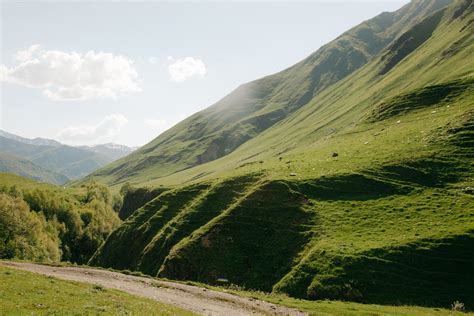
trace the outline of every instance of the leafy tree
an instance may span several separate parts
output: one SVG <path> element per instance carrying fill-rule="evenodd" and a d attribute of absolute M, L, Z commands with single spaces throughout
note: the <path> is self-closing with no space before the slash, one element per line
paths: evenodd
<path fill-rule="evenodd" d="M 34 260 L 45 261 L 58 261 L 61 256 L 61 252 L 59 248 L 59 242 L 58 233 L 54 226 L 48 223 L 42 213 L 36 213 L 31 211 L 27 203 L 19 197 L 10 196 L 4 193 L 0 193 L 0 258 L 10 258 Z"/>
<path fill-rule="evenodd" d="M 0 190 L 2 196 L 0 207 L 2 207 L 0 214 L 0 258 L 17 258 L 41 261 L 55 261 L 62 260 L 80 263 L 86 263 L 112 230 L 121 224 L 115 209 L 120 210 L 122 199 L 119 195 L 113 196 L 106 186 L 94 182 L 85 186 L 85 191 L 79 190 L 72 194 L 62 190 L 54 190 L 50 188 L 38 188 L 26 190 L 22 190 L 15 185 L 11 186 L 1 185 Z"/>

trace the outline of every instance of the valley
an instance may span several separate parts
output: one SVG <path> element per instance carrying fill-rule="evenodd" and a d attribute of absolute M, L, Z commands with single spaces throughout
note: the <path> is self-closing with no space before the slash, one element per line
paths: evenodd
<path fill-rule="evenodd" d="M 471 0 L 413 0 L 394 12 L 384 12 L 348 30 L 301 61 L 277 73 L 243 84 L 219 101 L 174 125 L 138 149 L 112 144 L 72 147 L 44 139 L 27 140 L 4 132 L 0 135 L 0 172 L 0 188 L 0 260 L 0 276 L 6 277 L 12 268 L 103 286 L 178 307 L 170 314 L 192 313 L 209 314 L 355 314 L 414 315 L 451 314 L 474 311 L 474 57 L 474 6 Z M 65 267 L 43 266 L 16 260 L 54 264 L 68 262 Z"/>

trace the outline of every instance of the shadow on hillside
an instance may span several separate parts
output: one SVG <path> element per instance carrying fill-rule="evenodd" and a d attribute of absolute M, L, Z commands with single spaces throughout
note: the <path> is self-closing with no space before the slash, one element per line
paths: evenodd
<path fill-rule="evenodd" d="M 290 270 L 297 255 L 314 236 L 314 227 L 319 223 L 315 212 L 306 210 L 305 206 L 308 201 L 299 193 L 292 190 L 285 182 L 271 182 L 260 187 L 237 205 L 206 228 L 197 236 L 171 251 L 158 275 L 174 279 L 191 280 L 209 283 L 215 283 L 218 278 L 225 278 L 231 283 L 249 288 L 270 291 L 273 285 Z"/>
<path fill-rule="evenodd" d="M 344 273 L 333 283 L 340 284 L 350 282 L 361 294 L 361 300 L 365 302 L 396 305 L 414 305 L 448 307 L 456 300 L 463 302 L 469 310 L 474 308 L 474 230 L 467 234 L 438 240 L 422 240 L 418 242 L 395 248 L 377 249 L 353 258 L 344 259 Z M 309 294 L 315 298 L 319 298 L 317 291 L 308 290 Z"/>

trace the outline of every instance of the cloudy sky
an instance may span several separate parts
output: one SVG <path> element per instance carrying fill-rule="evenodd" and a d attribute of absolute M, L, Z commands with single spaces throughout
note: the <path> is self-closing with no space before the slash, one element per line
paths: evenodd
<path fill-rule="evenodd" d="M 240 1 L 144 2 L 78 1 L 18 2 L 0 0 L 0 47 L 0 129 L 26 137 L 53 138 L 68 144 L 92 144 L 112 142 L 128 145 L 143 145 L 180 120 L 214 103 L 241 84 L 281 70 L 299 61 L 349 28 L 384 11 L 393 11 L 407 2 L 402 0 L 370 1 L 312 1 L 300 2 Z"/>

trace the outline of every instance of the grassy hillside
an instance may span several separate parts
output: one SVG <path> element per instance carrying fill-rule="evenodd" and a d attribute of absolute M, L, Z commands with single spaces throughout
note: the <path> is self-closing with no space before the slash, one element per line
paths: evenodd
<path fill-rule="evenodd" d="M 14 175 L 0 172 L 0 259 L 25 259 L 44 262 L 67 261 L 82 263 L 87 261 L 112 230 L 119 225 L 120 221 L 113 207 L 117 208 L 116 203 L 120 204 L 120 199 L 114 197 L 105 186 L 92 183 L 86 186 L 75 189 L 66 189 L 45 183 L 41 183 Z"/>
<path fill-rule="evenodd" d="M 127 218 L 140 207 L 158 196 L 162 193 L 168 189 L 161 187 L 156 188 L 142 187 L 134 187 L 128 184 L 124 184 L 121 189 L 120 192 L 123 197 L 123 204 L 120 209 L 119 213 L 119 217 L 123 220 Z"/>
<path fill-rule="evenodd" d="M 94 174 L 105 182 L 117 184 L 125 179 L 151 186 L 162 186 L 168 189 L 135 211 L 106 241 L 90 260 L 91 264 L 139 271 L 168 278 L 213 283 L 221 279 L 246 288 L 285 293 L 295 297 L 311 299 L 334 299 L 386 304 L 403 304 L 448 307 L 455 301 L 462 301 L 468 309 L 474 309 L 474 256 L 473 252 L 474 228 L 473 164 L 474 150 L 474 35 L 471 28 L 474 17 L 472 1 L 458 1 L 429 15 L 427 4 L 437 3 L 415 1 L 391 16 L 390 25 L 397 26 L 400 32 L 378 34 L 388 38 L 367 62 L 313 93 L 307 100 L 224 156 L 190 168 L 189 161 L 174 147 L 175 156 L 162 163 L 168 147 L 156 147 L 161 156 L 154 161 L 140 160 L 139 154 L 152 153 L 159 140 L 175 134 L 193 135 L 194 131 L 206 131 L 205 125 L 193 125 L 196 116 L 189 118 L 135 154 Z M 277 100 L 279 93 L 296 94 L 294 86 L 288 85 L 277 91 L 260 86 L 255 92 L 265 94 L 266 99 Z M 225 117 L 234 107 L 230 105 L 219 112 L 215 105 L 197 116 L 214 110 Z M 184 151 L 200 152 L 176 136 Z M 276 76 L 291 72 L 292 67 Z M 299 77 L 292 73 L 291 81 Z"/>
<path fill-rule="evenodd" d="M 39 166 L 26 159 L 17 156 L 6 154 L 0 153 L 0 172 L 8 172 L 32 179 L 34 180 L 46 182 L 54 184 L 63 184 L 69 181 L 69 178 L 63 175 L 49 170 Z"/>
<path fill-rule="evenodd" d="M 211 161 L 227 155 L 273 126 L 289 117 L 300 109 L 308 105 L 314 96 L 358 70 L 386 47 L 395 38 L 410 26 L 450 1 L 436 0 L 434 1 L 415 1 L 392 13 L 384 13 L 355 27 L 321 48 L 304 60 L 281 72 L 243 85 L 212 106 L 191 116 L 167 131 L 145 146 L 123 159 L 117 161 L 95 172 L 85 180 L 97 179 L 108 184 L 115 185 L 127 181 L 138 184 L 155 179 L 159 179 L 182 170 Z"/>
<path fill-rule="evenodd" d="M 79 315 L 90 315 L 94 314 L 109 315 L 192 315 L 192 313 L 148 299 L 136 297 L 116 290 L 106 289 L 99 286 L 76 282 L 66 281 L 33 273 L 0 267 L 0 284 L 2 284 L 2 291 L 0 295 L 0 315 L 23 315 L 27 314 L 42 315 L 64 315 L 73 313 Z"/>

